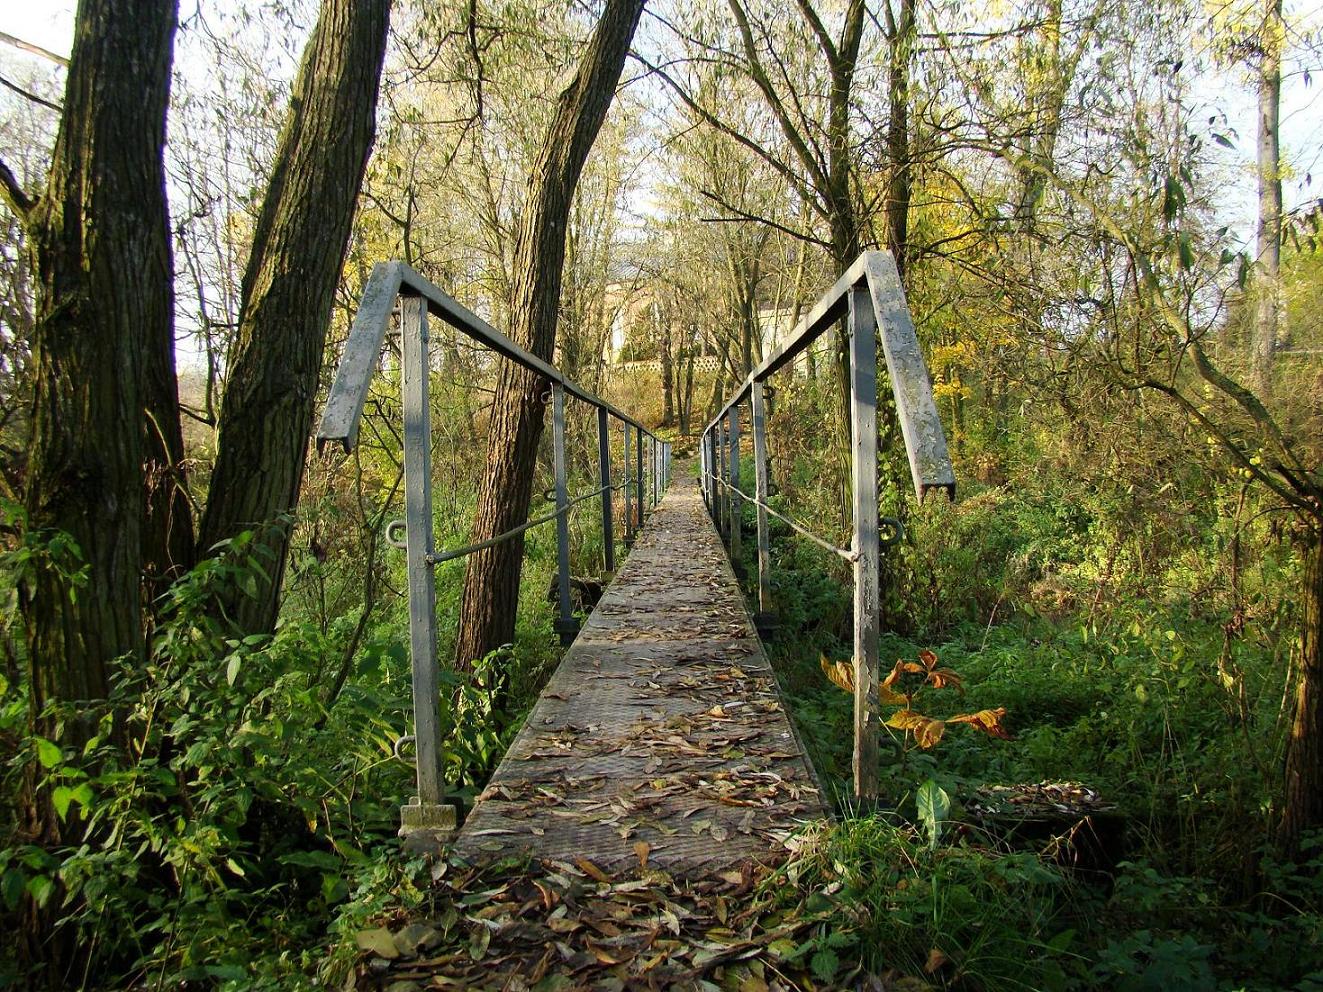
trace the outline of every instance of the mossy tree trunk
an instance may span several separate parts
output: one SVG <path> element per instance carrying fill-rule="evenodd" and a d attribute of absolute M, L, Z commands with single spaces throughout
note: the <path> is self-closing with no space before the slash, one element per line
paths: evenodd
<path fill-rule="evenodd" d="M 551 359 L 555 341 L 565 252 L 567 220 L 582 168 L 611 103 L 645 0 L 608 0 L 573 80 L 559 95 L 555 113 L 532 172 L 515 245 L 510 336 L 517 343 L 545 360 Z M 489 432 L 488 449 L 471 536 L 474 541 L 485 540 L 524 523 L 528 512 L 538 444 L 544 425 L 543 395 L 550 386 L 542 377 L 510 362 L 501 363 Z M 460 665 L 470 663 L 513 639 L 524 545 L 522 535 L 468 557 L 455 654 Z"/>
<path fill-rule="evenodd" d="M 36 199 L 24 194 L 7 168 L 1 169 L 5 199 L 29 231 L 37 286 L 31 450 L 25 498 L 28 540 L 47 542 L 59 533 L 73 540 L 77 552 L 50 543 L 20 588 L 30 679 L 30 705 L 34 732 L 65 745 L 78 745 L 94 733 L 97 704 L 108 699 L 116 659 L 140 660 L 144 644 L 142 604 L 144 564 L 169 558 L 146 528 L 173 499 L 144 499 L 144 466 L 177 465 L 180 451 L 177 405 L 173 401 L 173 289 L 162 154 L 177 11 L 174 0 L 86 0 L 79 7 L 59 129 L 46 186 Z M 45 794 L 29 782 L 23 801 L 26 836 L 37 843 L 59 843 L 62 827 Z M 60 735 L 46 707 L 63 702 L 93 717 L 68 721 Z M 164 420 L 160 431 L 144 432 L 145 408 Z"/>
<path fill-rule="evenodd" d="M 335 288 L 340 278 L 358 192 L 374 138 L 377 95 L 389 24 L 390 0 L 323 0 L 315 30 L 305 50 L 242 284 L 239 335 L 219 423 L 218 451 L 200 531 L 200 551 L 249 529 L 263 528 L 263 540 L 274 552 L 267 581 L 259 583 L 258 596 L 234 603 L 231 614 L 246 632 L 270 632 L 275 626 L 281 580 L 292 534 L 284 519 L 297 505 Z"/>
<path fill-rule="evenodd" d="M 1286 748 L 1283 802 L 1278 838 L 1280 846 L 1289 855 L 1298 855 L 1302 833 L 1323 826 L 1323 528 L 1315 520 L 1307 532 L 1303 557 L 1300 593 L 1301 627 L 1295 673 L 1293 717 Z"/>

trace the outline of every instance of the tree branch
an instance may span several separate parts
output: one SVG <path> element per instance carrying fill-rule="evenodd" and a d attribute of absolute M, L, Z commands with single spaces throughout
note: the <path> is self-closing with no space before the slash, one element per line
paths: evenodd
<path fill-rule="evenodd" d="M 703 218 L 704 223 L 722 223 L 744 221 L 754 222 L 783 233 L 792 238 L 819 246 L 825 249 L 830 249 L 830 243 L 808 233 L 797 231 L 771 219 L 748 212 L 730 203 L 718 194 L 706 189 L 699 189 L 700 195 L 714 202 L 723 209 L 737 216 L 731 217 Z"/>
<path fill-rule="evenodd" d="M 631 56 L 662 79 L 685 105 L 706 123 L 756 154 L 766 162 L 793 187 L 802 200 L 810 205 L 819 216 L 826 218 L 827 214 L 814 191 L 791 167 L 753 140 L 703 107 L 666 71 L 635 52 Z"/>
<path fill-rule="evenodd" d="M 63 110 L 62 105 L 49 101 L 5 78 L 0 76 L 0 85 L 14 92 L 25 99 L 59 113 Z"/>
<path fill-rule="evenodd" d="M 0 159 L 0 196 L 25 228 L 30 225 L 32 213 L 37 202 L 25 193 L 12 171 L 4 161 Z"/>
<path fill-rule="evenodd" d="M 745 53 L 749 75 L 764 97 L 770 110 L 780 126 L 786 140 L 798 156 L 818 188 L 829 189 L 831 185 L 827 170 L 813 155 L 786 112 L 783 102 L 763 69 L 747 15 L 738 0 L 728 0 L 728 5 L 736 20 Z"/>
<path fill-rule="evenodd" d="M 68 59 L 41 47 L 4 32 L 0 32 L 0 41 L 20 50 L 37 55 L 64 67 L 68 67 L 69 63 Z"/>

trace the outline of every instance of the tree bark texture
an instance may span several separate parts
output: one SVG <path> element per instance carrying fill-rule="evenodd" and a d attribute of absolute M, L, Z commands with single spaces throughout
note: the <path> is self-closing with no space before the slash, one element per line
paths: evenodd
<path fill-rule="evenodd" d="M 889 116 L 886 141 L 888 165 L 888 191 L 884 210 L 887 244 L 892 253 L 902 282 L 906 278 L 908 259 L 908 223 L 911 199 L 912 177 L 910 157 L 909 103 L 910 97 L 910 64 L 913 54 L 916 0 L 900 0 L 900 15 L 890 27 L 891 51 L 888 72 L 888 92 Z M 886 14 L 891 17 L 889 6 Z"/>
<path fill-rule="evenodd" d="M 1278 840 L 1283 852 L 1293 857 L 1298 854 L 1302 832 L 1323 826 L 1323 528 L 1315 521 L 1309 531 L 1304 552 L 1301 589 L 1301 631 L 1296 671 L 1293 720 L 1286 748 L 1284 793 Z"/>
<path fill-rule="evenodd" d="M 582 168 L 611 103 L 645 0 L 608 0 L 574 78 L 558 98 L 555 114 L 532 172 L 515 246 L 510 337 L 538 356 L 549 361 L 554 347 L 566 243 L 566 223 Z M 511 362 L 503 362 L 497 383 L 485 465 L 471 537 L 473 541 L 486 540 L 523 523 L 528 514 L 538 443 L 543 429 L 544 395 L 550 386 L 543 378 Z M 524 545 L 522 536 L 468 556 L 456 652 L 457 663 L 468 664 L 513 639 Z"/>
<path fill-rule="evenodd" d="M 201 551 L 251 528 L 266 528 L 263 539 L 275 553 L 267 581 L 259 583 L 259 596 L 235 603 L 232 615 L 247 632 L 269 632 L 275 625 L 280 584 L 289 549 L 290 529 L 284 519 L 297 505 L 334 292 L 342 269 L 358 192 L 374 138 L 377 95 L 389 23 L 390 0 L 323 0 L 316 28 L 304 53 L 270 183 L 255 230 L 252 249 L 242 282 L 239 336 L 219 424 L 218 452 L 200 530 Z"/>
<path fill-rule="evenodd" d="M 144 443 L 143 404 L 156 396 L 150 383 L 173 340 L 172 266 L 164 183 L 163 150 L 177 9 L 174 0 L 84 0 L 79 8 L 59 130 L 46 189 L 25 213 L 38 275 L 37 318 L 33 336 L 34 385 L 31 454 L 25 500 L 29 537 L 40 541 L 62 531 L 76 541 L 86 573 L 81 583 L 69 578 L 76 564 L 68 555 L 41 565 L 20 590 L 31 678 L 31 710 L 36 733 L 56 738 L 42 713 L 48 703 L 105 700 L 116 658 L 141 658 L 144 641 L 141 614 L 144 520 L 151 515 L 143 496 L 144 459 L 160 458 L 157 445 Z M 58 842 L 60 826 L 46 802 L 35 796 L 24 831 L 37 842 Z M 76 721 L 66 726 L 64 744 L 84 741 L 93 728 Z"/>
<path fill-rule="evenodd" d="M 1253 340 L 1253 364 L 1256 389 L 1265 397 L 1271 394 L 1271 372 L 1279 335 L 1282 201 L 1279 136 L 1281 80 L 1282 0 L 1265 0 L 1263 7 L 1262 56 L 1258 77 L 1258 118 L 1257 161 L 1258 199 L 1256 306 Z"/>

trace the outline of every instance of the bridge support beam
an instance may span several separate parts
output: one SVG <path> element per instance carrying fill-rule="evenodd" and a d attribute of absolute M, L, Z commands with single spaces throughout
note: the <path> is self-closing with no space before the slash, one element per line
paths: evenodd
<path fill-rule="evenodd" d="M 851 469 L 852 480 L 854 575 L 854 656 L 855 674 L 853 774 L 856 798 L 871 800 L 877 796 L 880 722 L 878 687 L 880 612 L 879 592 L 880 550 L 878 501 L 877 374 L 876 317 L 867 287 L 853 288 L 848 292 L 848 333 L 852 450 Z"/>
<path fill-rule="evenodd" d="M 434 559 L 431 499 L 428 327 L 427 302 L 422 296 L 402 296 L 402 396 L 404 420 L 405 522 L 415 749 L 418 795 L 401 809 L 401 836 L 447 835 L 457 826 L 456 808 L 443 804 L 439 675 L 436 642 Z"/>

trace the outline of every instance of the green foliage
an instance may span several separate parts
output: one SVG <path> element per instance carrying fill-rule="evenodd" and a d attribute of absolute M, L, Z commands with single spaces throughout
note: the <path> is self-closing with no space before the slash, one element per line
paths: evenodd
<path fill-rule="evenodd" d="M 809 893 L 808 908 L 829 914 L 830 923 L 822 931 L 833 935 L 828 946 L 834 953 L 846 951 L 874 974 L 895 968 L 903 974 L 927 975 L 960 988 L 1022 988 L 1061 989 L 1073 987 L 1068 977 L 1081 975 L 1080 959 L 1071 947 L 1074 935 L 1061 925 L 1068 905 L 1079 896 L 1070 882 L 1058 871 L 1027 854 L 998 852 L 973 846 L 932 847 L 909 828 L 879 816 L 847 819 L 810 836 L 785 872 L 787 882 Z M 774 877 L 769 886 L 785 884 Z"/>
<path fill-rule="evenodd" d="M 326 626 L 287 616 L 274 636 L 235 637 L 214 604 L 257 587 L 252 578 L 266 563 L 260 540 L 245 533 L 172 585 L 159 607 L 151 656 L 144 665 L 125 662 L 115 676 L 113 697 L 92 708 L 68 705 L 48 710 L 57 741 L 29 734 L 25 682 L 0 677 L 0 733 L 18 742 L 4 768 L 8 804 L 26 775 L 48 791 L 65 833 L 62 846 L 9 843 L 0 850 L 0 916 L 14 925 L 24 897 L 59 914 L 59 931 L 86 953 L 62 983 L 124 984 L 144 975 L 246 988 L 297 986 L 320 965 L 328 924 L 379 910 L 383 884 L 412 894 L 394 844 L 399 806 L 413 790 L 413 769 L 393 756 L 411 710 L 408 656 L 395 621 L 370 629 L 347 657 L 354 618 L 341 616 Z M 545 647 L 528 661 L 517 646 L 484 659 L 470 674 L 446 673 L 446 773 L 464 798 L 479 790 L 518 726 L 516 707 L 535 694 L 534 671 L 544 666 Z M 82 748 L 61 747 L 57 737 L 74 715 L 100 729 Z M 338 666 L 350 665 L 340 693 L 329 698 L 326 683 Z M 4 563 L 16 570 L 38 553 L 24 548 Z M 546 631 L 521 632 L 529 642 L 550 641 Z M 18 810 L 4 807 L 11 832 Z"/>

